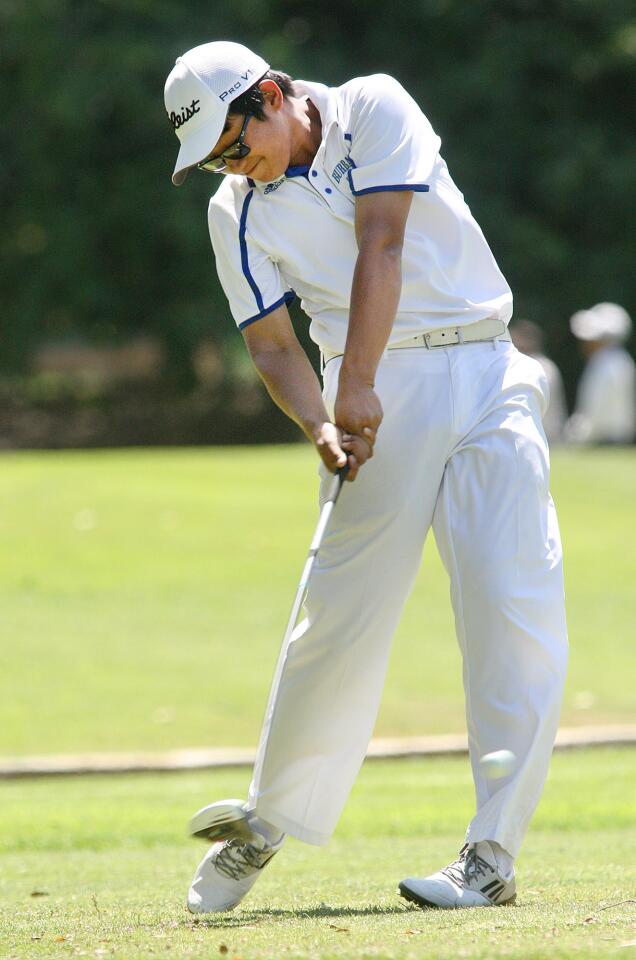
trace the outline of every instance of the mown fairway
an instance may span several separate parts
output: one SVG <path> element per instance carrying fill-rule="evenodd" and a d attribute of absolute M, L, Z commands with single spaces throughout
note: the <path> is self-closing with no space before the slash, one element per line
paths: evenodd
<path fill-rule="evenodd" d="M 0 754 L 207 745 L 255 745 L 282 633 L 316 517 L 316 460 L 312 449 L 299 445 L 283 447 L 4 454 L 0 474 L 0 605 L 2 621 L 2 668 L 0 672 Z M 636 720 L 636 635 L 636 452 L 620 451 L 559 452 L 554 456 L 553 491 L 560 513 L 565 546 L 572 661 L 563 719 L 564 724 Z M 396 639 L 377 735 L 393 735 L 462 731 L 464 723 L 459 665 L 445 578 L 430 538 L 423 568 Z"/>
<path fill-rule="evenodd" d="M 212 798 L 245 795 L 248 772 L 27 781 L 3 783 L 0 810 L 0 957 L 26 960 L 80 956 L 130 959 L 154 957 L 203 958 L 223 957 L 242 960 L 408 958 L 512 958 L 518 960 L 631 957 L 636 943 L 636 752 L 629 748 L 557 754 L 547 789 L 518 864 L 519 897 L 516 906 L 481 911 L 423 912 L 396 897 L 397 882 L 405 876 L 435 870 L 455 855 L 472 808 L 472 788 L 466 759 L 366 763 L 332 842 L 321 850 L 291 840 L 264 873 L 244 905 L 234 912 L 196 922 L 183 908 L 191 873 L 206 847 L 184 837 L 184 826 L 192 811 Z"/>

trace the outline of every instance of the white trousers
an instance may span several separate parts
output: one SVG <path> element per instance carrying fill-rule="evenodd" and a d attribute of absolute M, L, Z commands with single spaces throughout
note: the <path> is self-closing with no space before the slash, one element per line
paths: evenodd
<path fill-rule="evenodd" d="M 477 810 L 467 829 L 467 840 L 494 840 L 516 857 L 544 784 L 557 727 L 567 661 L 567 647 L 560 540 L 555 511 L 548 489 L 550 460 L 540 417 L 547 403 L 547 383 L 540 365 L 505 342 L 484 342 L 441 348 L 390 351 L 380 363 L 375 386 L 385 411 L 373 459 L 366 464 L 353 484 L 345 484 L 316 563 L 306 600 L 305 614 L 279 658 L 249 794 L 250 807 L 272 824 L 303 841 L 323 845 L 331 836 L 365 755 L 377 715 L 392 637 L 419 567 L 425 539 L 431 525 L 450 581 L 457 636 L 462 653 L 467 725 Z M 517 768 L 505 779 L 485 780 L 477 763 L 482 755 L 503 748 L 515 753 Z M 324 395 L 332 414 L 341 361 L 338 357 L 326 366 Z"/>

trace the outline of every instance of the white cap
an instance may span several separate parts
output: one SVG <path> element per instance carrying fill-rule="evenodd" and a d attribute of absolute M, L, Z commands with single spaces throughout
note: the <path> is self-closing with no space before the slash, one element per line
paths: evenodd
<path fill-rule="evenodd" d="M 619 342 L 626 340 L 631 330 L 631 318 L 625 309 L 617 304 L 611 303 L 600 303 L 589 309 L 576 312 L 570 319 L 570 327 L 573 334 L 582 341 L 608 340 Z"/>
<path fill-rule="evenodd" d="M 167 112 L 181 145 L 172 178 L 174 185 L 181 185 L 187 177 L 189 168 L 204 160 L 221 136 L 230 103 L 257 82 L 269 69 L 268 63 L 241 44 L 225 41 L 218 41 L 197 46 L 178 58 L 166 81 L 164 97 Z"/>

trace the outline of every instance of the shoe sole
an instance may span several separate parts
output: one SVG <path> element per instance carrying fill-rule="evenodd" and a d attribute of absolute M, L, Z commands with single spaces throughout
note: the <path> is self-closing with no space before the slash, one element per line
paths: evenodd
<path fill-rule="evenodd" d="M 399 895 L 406 900 L 415 904 L 420 907 L 425 907 L 435 909 L 462 909 L 461 907 L 456 907 L 450 904 L 446 906 L 428 900 L 416 894 L 401 882 L 399 885 Z M 516 900 L 516 893 L 509 898 L 499 903 L 490 902 L 490 906 L 505 906 L 514 904 Z M 464 907 L 465 910 L 470 908 Z"/>
<path fill-rule="evenodd" d="M 190 836 L 212 843 L 235 838 L 249 839 L 253 836 L 248 824 L 248 816 L 243 807 L 243 801 L 224 801 L 211 804 L 198 811 L 192 818 L 189 825 Z"/>

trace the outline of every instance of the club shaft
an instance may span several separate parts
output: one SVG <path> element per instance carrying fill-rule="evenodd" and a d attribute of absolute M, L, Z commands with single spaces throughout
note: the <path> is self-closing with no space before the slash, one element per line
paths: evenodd
<path fill-rule="evenodd" d="M 335 501 L 329 501 L 324 504 L 310 547 L 293 603 L 284 637 L 283 644 L 287 643 L 296 624 L 313 567 L 328 524 L 329 519 L 335 505 Z"/>
<path fill-rule="evenodd" d="M 289 644 L 298 619 L 315 561 L 324 537 L 328 522 L 340 493 L 340 492 L 349 467 L 345 466 L 335 474 L 327 489 L 317 526 L 313 536 L 308 554 L 294 599 L 277 664 L 265 716 L 264 729 L 268 728 L 272 720 L 276 702 L 276 697 L 285 663 Z M 257 754 L 253 775 L 253 781 L 258 782 L 263 768 L 267 746 L 267 737 L 263 736 Z"/>
<path fill-rule="evenodd" d="M 348 464 L 334 474 L 327 488 L 319 519 L 310 546 L 308 554 L 292 606 L 283 641 L 283 650 L 286 648 L 297 621 L 304 598 L 316 557 L 321 546 L 328 523 L 341 491 L 345 479 L 349 469 Z"/>

